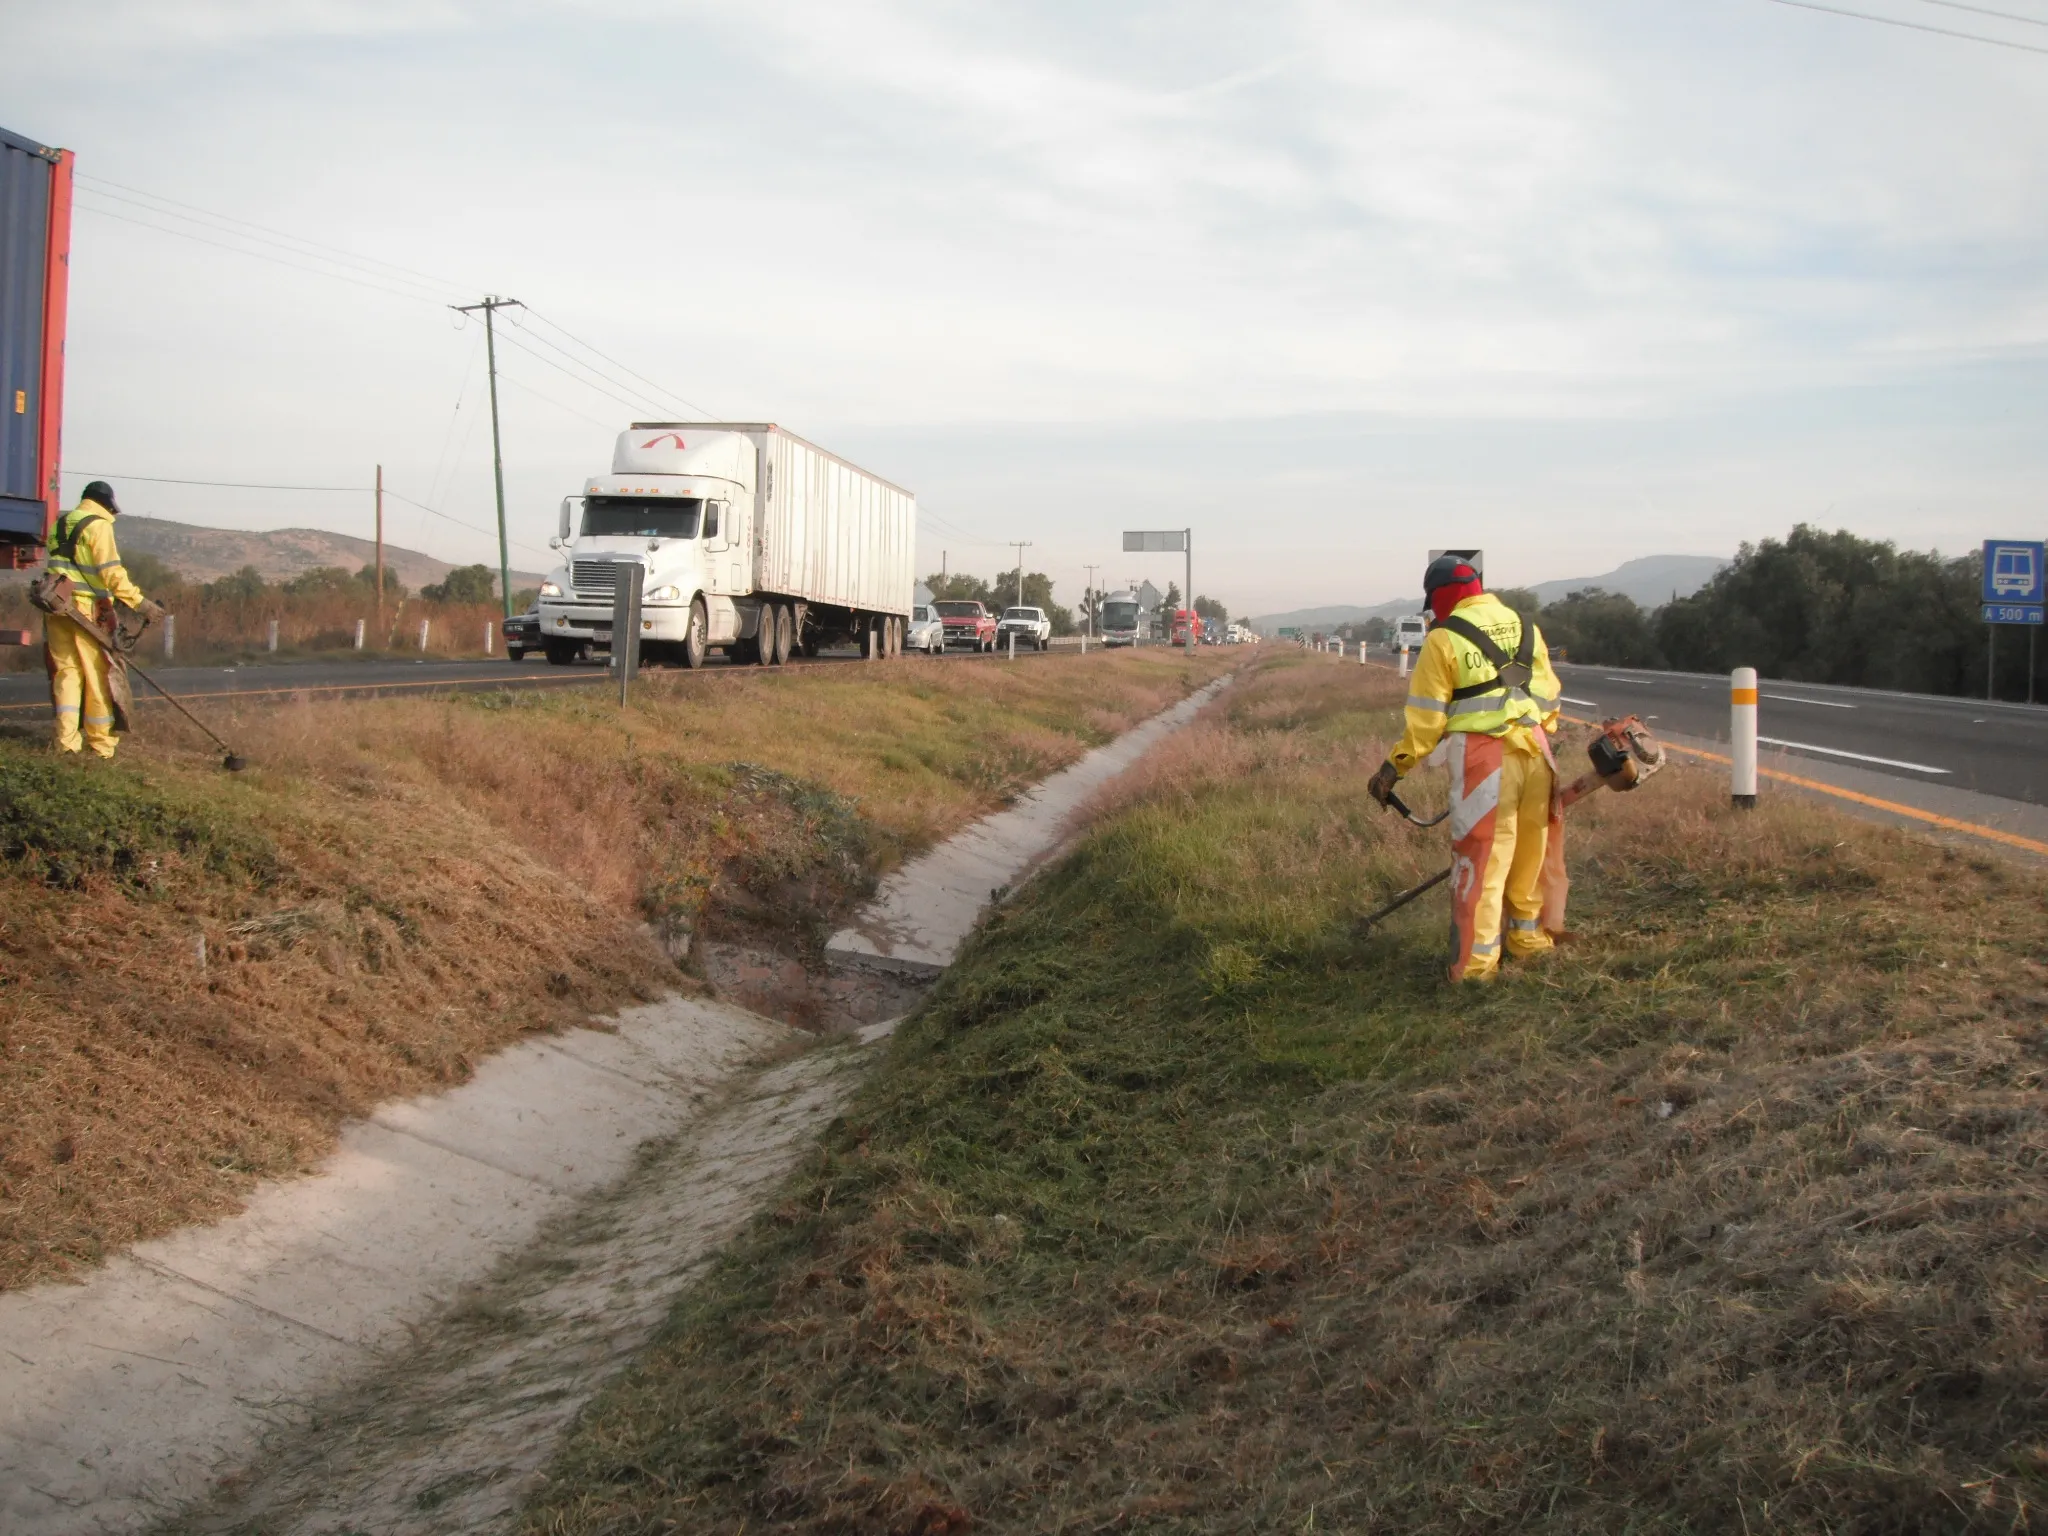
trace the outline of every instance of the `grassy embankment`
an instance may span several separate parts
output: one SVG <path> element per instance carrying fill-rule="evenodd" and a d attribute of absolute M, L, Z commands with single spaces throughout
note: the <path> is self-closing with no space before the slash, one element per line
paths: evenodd
<path fill-rule="evenodd" d="M 589 1412 L 527 1523 L 533 1532 L 1388 1531 L 2041 1530 L 2048 1491 L 2048 1206 L 2039 1175 L 2048 1039 L 2048 912 L 2039 871 L 1959 853 L 1787 798 L 1735 814 L 1716 775 L 1679 766 L 1632 796 L 1600 796 L 1572 813 L 1576 944 L 1483 990 L 1443 986 L 1440 900 L 1359 939 L 1350 916 L 1444 858 L 1443 839 L 1379 816 L 1361 790 L 1395 723 L 1396 680 L 1302 657 L 1265 665 L 1133 786 L 1081 850 L 1010 905 L 938 989 L 802 1178 L 679 1309 L 649 1354 Z"/>
<path fill-rule="evenodd" d="M 521 1036 L 691 984 L 674 962 L 692 933 L 738 923 L 799 950 L 881 871 L 1171 701 L 1222 664 L 1147 653 L 1011 665 L 907 661 L 777 674 L 649 675 L 624 713 L 600 690 L 244 708 L 230 731 L 253 767 L 230 778 L 191 728 L 156 710 L 114 766 L 54 760 L 41 724 L 0 733 L 0 1288 L 73 1271 L 120 1244 L 232 1209 L 254 1179 L 303 1167 L 329 1145 L 341 1121 L 383 1100 L 459 1081 L 483 1055 Z"/>

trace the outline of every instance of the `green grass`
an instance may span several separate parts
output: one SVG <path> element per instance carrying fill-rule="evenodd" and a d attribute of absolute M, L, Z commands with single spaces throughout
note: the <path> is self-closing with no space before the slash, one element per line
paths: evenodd
<path fill-rule="evenodd" d="M 586 1416 L 527 1523 L 544 1533 L 1025 1531 L 2029 1529 L 2048 1490 L 2047 1246 L 2035 1160 L 2048 1119 L 2048 915 L 2037 879 L 1792 804 L 1737 816 L 1709 777 L 1675 771 L 1635 796 L 1590 803 L 1572 826 L 1578 941 L 1549 964 L 1474 990 L 1442 985 L 1441 908 L 1413 912 L 1360 941 L 1350 915 L 1435 865 L 1442 844 L 1361 809 L 1363 780 L 1394 724 L 1389 689 L 1353 669 L 1270 666 L 1140 786 L 1075 855 L 1004 909 L 938 988 L 796 1186 L 680 1305 L 661 1340 Z"/>

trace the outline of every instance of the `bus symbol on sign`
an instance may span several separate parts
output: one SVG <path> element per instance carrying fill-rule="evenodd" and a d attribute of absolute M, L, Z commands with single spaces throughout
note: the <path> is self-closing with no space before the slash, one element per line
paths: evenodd
<path fill-rule="evenodd" d="M 2042 542 L 2001 540 L 1985 542 L 1983 552 L 1983 602 L 1999 604 L 2038 604 L 2043 602 L 2044 551 Z"/>

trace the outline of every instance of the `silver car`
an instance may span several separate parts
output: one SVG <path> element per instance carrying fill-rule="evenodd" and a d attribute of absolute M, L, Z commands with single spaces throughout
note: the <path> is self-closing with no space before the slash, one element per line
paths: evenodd
<path fill-rule="evenodd" d="M 921 651 L 928 655 L 942 655 L 946 648 L 943 623 L 937 611 L 929 605 L 919 604 L 914 606 L 904 640 L 905 652 Z"/>

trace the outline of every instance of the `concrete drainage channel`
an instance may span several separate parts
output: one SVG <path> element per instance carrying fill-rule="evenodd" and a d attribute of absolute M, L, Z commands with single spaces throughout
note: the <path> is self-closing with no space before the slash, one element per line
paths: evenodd
<path fill-rule="evenodd" d="M 676 999 L 622 1013 L 614 1030 L 575 1030 L 494 1056 L 467 1085 L 437 1097 L 389 1105 L 350 1130 L 317 1175 L 267 1187 L 236 1218 L 139 1245 L 79 1286 L 45 1285 L 0 1297 L 0 1528 L 13 1536 L 123 1532 L 460 1533 L 507 1530 L 581 1406 L 649 1339 L 679 1292 L 778 1185 L 846 1101 L 894 1019 L 864 1025 L 819 1048 L 814 1035 L 724 1001 Z M 1228 681 L 1221 679 L 1073 765 L 891 877 L 826 951 L 836 973 L 796 1013 L 847 1023 L 904 999 L 943 970 L 995 894 L 1017 884 L 1061 846 L 1076 811 L 1162 737 L 1184 726 Z"/>

